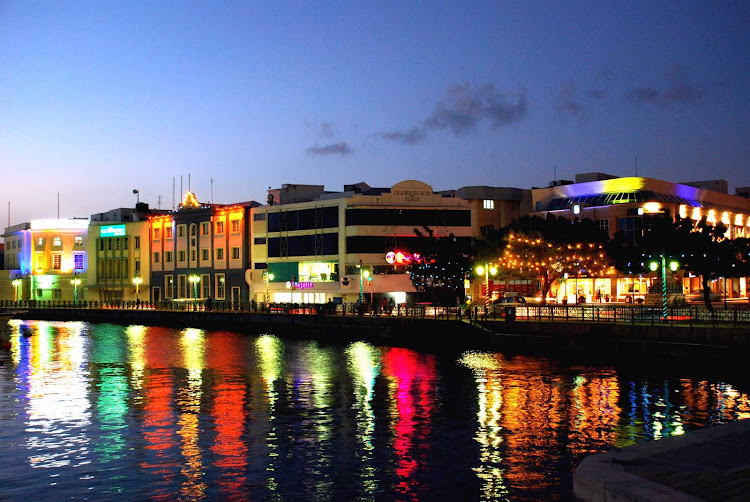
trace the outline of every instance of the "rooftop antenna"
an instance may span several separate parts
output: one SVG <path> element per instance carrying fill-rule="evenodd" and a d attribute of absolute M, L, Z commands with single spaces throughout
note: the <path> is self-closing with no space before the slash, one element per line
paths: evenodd
<path fill-rule="evenodd" d="M 139 190 L 137 189 L 133 189 L 132 193 L 136 195 L 136 205 L 140 204 L 139 203 Z"/>
<path fill-rule="evenodd" d="M 174 212 L 175 208 L 175 193 L 176 183 L 176 179 L 173 175 L 173 187 L 172 200 L 172 209 Z"/>
<path fill-rule="evenodd" d="M 213 204 L 214 203 L 213 188 L 214 179 L 212 178 L 210 179 L 211 191 L 211 204 Z"/>
<path fill-rule="evenodd" d="M 11 203 L 9 200 L 8 205 L 8 227 L 12 226 L 11 225 Z"/>
<path fill-rule="evenodd" d="M 158 195 L 158 200 L 157 198 L 158 203 L 157 204 L 157 208 L 160 209 L 162 198 L 162 196 L 160 195 Z"/>

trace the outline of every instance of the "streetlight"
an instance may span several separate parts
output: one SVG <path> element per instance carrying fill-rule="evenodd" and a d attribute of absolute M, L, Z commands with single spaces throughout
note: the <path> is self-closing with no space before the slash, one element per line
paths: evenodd
<path fill-rule="evenodd" d="M 18 302 L 18 288 L 21 284 L 23 282 L 19 279 L 15 279 L 11 282 L 14 288 L 14 302 Z"/>
<path fill-rule="evenodd" d="M 197 299 L 197 292 L 198 284 L 200 280 L 200 276 L 194 274 L 189 276 L 189 282 L 193 284 L 193 298 L 195 302 Z"/>
<path fill-rule="evenodd" d="M 661 263 L 654 261 L 650 261 L 649 267 L 651 271 L 656 271 L 661 264 L 661 282 L 662 304 L 662 312 L 663 320 L 666 321 L 668 316 L 667 301 L 666 264 L 666 259 L 664 253 L 662 252 L 660 257 L 661 259 Z M 669 264 L 669 268 L 673 273 L 677 270 L 679 265 L 677 261 L 672 260 Z"/>
<path fill-rule="evenodd" d="M 141 277 L 134 277 L 132 281 L 135 287 L 135 294 L 138 302 L 140 290 L 140 284 L 142 284 L 143 280 Z"/>
<path fill-rule="evenodd" d="M 81 281 L 79 278 L 75 277 L 71 280 L 71 284 L 74 285 L 74 304 L 77 304 L 77 291 L 78 285 L 82 284 L 81 283 Z"/>
<path fill-rule="evenodd" d="M 266 289 L 266 292 L 265 303 L 267 306 L 270 304 L 270 300 L 269 283 L 271 281 L 274 279 L 274 274 L 270 273 L 267 270 L 263 272 L 263 277 Z"/>
<path fill-rule="evenodd" d="M 497 268 L 493 265 L 486 263 L 482 267 L 482 265 L 476 267 L 476 271 L 478 275 L 483 276 L 484 282 L 483 287 L 485 299 L 485 312 L 489 307 L 490 302 L 489 285 L 489 277 L 490 273 L 493 276 L 497 274 Z"/>

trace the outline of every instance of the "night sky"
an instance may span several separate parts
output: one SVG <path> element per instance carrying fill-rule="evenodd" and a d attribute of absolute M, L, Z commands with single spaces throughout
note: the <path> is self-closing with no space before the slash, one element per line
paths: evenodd
<path fill-rule="evenodd" d="M 189 182 L 201 201 L 213 202 L 265 201 L 266 189 L 286 183 L 323 184 L 331 191 L 361 181 L 382 188 L 406 179 L 419 179 L 439 190 L 475 185 L 520 187 L 545 186 L 554 178 L 573 179 L 576 173 L 598 171 L 624 176 L 637 174 L 672 181 L 727 179 L 731 188 L 750 185 L 750 1 L 430 2 L 191 1 L 121 2 L 0 0 L 0 217 L 5 228 L 11 203 L 11 224 L 57 216 L 59 192 L 60 218 L 77 217 L 135 204 L 134 188 L 153 207 L 172 208 L 174 179 L 178 198 Z"/>

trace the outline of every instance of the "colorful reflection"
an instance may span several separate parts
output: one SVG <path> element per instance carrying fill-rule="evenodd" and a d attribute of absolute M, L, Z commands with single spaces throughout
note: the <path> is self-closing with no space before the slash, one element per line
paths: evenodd
<path fill-rule="evenodd" d="M 211 448 L 214 455 L 214 464 L 219 470 L 217 482 L 221 498 L 229 499 L 240 498 L 247 483 L 246 471 L 248 446 L 243 437 L 246 421 L 246 382 L 244 374 L 245 361 L 241 334 L 221 332 L 214 334 L 211 350 L 206 353 L 207 365 L 213 376 L 213 405 L 210 411 L 214 424 L 215 436 Z"/>
<path fill-rule="evenodd" d="M 267 487 L 270 492 L 276 492 L 278 488 L 277 472 L 277 465 L 279 454 L 278 432 L 276 428 L 276 405 L 278 398 L 278 393 L 276 389 L 276 383 L 281 377 L 283 369 L 283 357 L 284 347 L 282 342 L 277 337 L 270 335 L 262 335 L 257 338 L 254 345 L 255 352 L 257 356 L 257 363 L 263 384 L 264 396 L 267 401 L 267 429 L 264 434 L 267 450 L 265 454 L 267 458 Z"/>
<path fill-rule="evenodd" d="M 376 417 L 372 405 L 375 383 L 380 370 L 380 352 L 372 345 L 362 342 L 356 342 L 346 347 L 347 366 L 352 379 L 355 402 L 353 406 L 357 413 L 356 417 L 357 439 L 359 451 L 357 456 L 359 460 L 359 475 L 362 486 L 362 498 L 367 499 L 373 498 L 378 489 L 377 467 L 375 467 L 373 438 L 375 430 L 375 423 Z"/>
<path fill-rule="evenodd" d="M 389 381 L 391 430 L 393 435 L 393 453 L 397 459 L 395 473 L 398 479 L 395 489 L 400 498 L 416 500 L 422 488 L 422 478 L 425 474 L 426 457 L 429 452 L 429 436 L 436 404 L 435 386 L 437 378 L 435 356 L 427 354 L 420 354 L 411 350 L 400 348 L 388 348 L 383 357 L 383 373 Z"/>

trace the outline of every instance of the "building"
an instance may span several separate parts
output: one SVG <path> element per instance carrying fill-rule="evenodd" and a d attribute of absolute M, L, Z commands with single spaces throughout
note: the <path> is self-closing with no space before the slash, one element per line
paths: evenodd
<path fill-rule="evenodd" d="M 576 179 L 585 181 L 542 188 L 532 189 L 533 214 L 542 216 L 548 213 L 569 218 L 591 219 L 612 238 L 616 232 L 622 232 L 625 236 L 634 237 L 643 230 L 643 217 L 652 214 L 666 214 L 671 216 L 699 220 L 706 216 L 708 223 L 721 221 L 728 227 L 727 238 L 750 237 L 750 199 L 740 195 L 729 195 L 727 181 L 716 180 L 682 183 L 677 183 L 642 177 L 616 177 L 599 173 L 592 173 Z M 613 299 L 627 301 L 643 298 L 656 277 L 645 275 L 619 277 L 615 279 L 587 277 L 576 277 L 574 285 L 570 277 L 564 287 L 558 288 L 557 299 L 561 299 L 567 291 L 571 300 L 581 295 L 591 302 L 599 291 Z M 732 298 L 746 298 L 748 294 L 747 279 L 727 279 L 727 297 Z M 677 277 L 682 283 L 685 293 L 695 293 L 701 290 L 700 277 Z M 713 285 L 714 291 L 724 294 L 723 281 Z"/>
<path fill-rule="evenodd" d="M 151 297 L 153 301 L 171 301 L 212 303 L 220 302 L 236 305 L 249 302 L 249 286 L 245 279 L 245 272 L 250 266 L 250 209 L 261 205 L 253 201 L 229 205 L 200 203 L 192 192 L 188 192 L 177 210 L 150 218 Z"/>
<path fill-rule="evenodd" d="M 5 249 L 4 265 L 9 274 L 3 278 L 11 283 L 9 288 L 7 284 L 1 289 L 13 291 L 13 297 L 19 300 L 60 301 L 82 300 L 87 282 L 87 268 L 88 264 L 87 245 L 88 219 L 42 219 L 23 223 L 7 227 L 3 234 Z"/>
<path fill-rule="evenodd" d="M 279 189 L 270 189 L 268 197 L 269 205 L 252 209 L 252 269 L 249 275 L 252 298 L 258 302 L 323 303 L 329 301 L 351 303 L 361 299 L 371 304 L 392 300 L 396 303 L 421 301 L 420 294 L 406 269 L 410 261 L 419 260 L 432 241 L 451 238 L 462 251 L 469 254 L 472 237 L 479 236 L 481 226 L 496 225 L 520 210 L 521 195 L 514 193 L 509 198 L 504 192 L 502 198 L 490 187 L 468 187 L 455 191 L 435 192 L 428 184 L 410 179 L 388 188 L 374 188 L 364 183 L 346 185 L 342 192 L 326 191 L 322 185 L 284 185 Z M 495 211 L 502 212 L 500 217 L 475 218 L 471 207 L 480 207 L 484 199 L 501 201 Z M 461 190 L 477 199 L 465 200 L 457 195 Z"/>
<path fill-rule="evenodd" d="M 150 242 L 150 217 L 168 212 L 164 210 L 151 210 L 148 204 L 138 202 L 135 208 L 119 208 L 91 215 L 91 219 L 88 234 L 88 247 L 89 265 L 87 273 L 87 299 L 96 301 L 111 302 L 148 300 L 150 296 L 151 275 L 149 246 Z"/>

